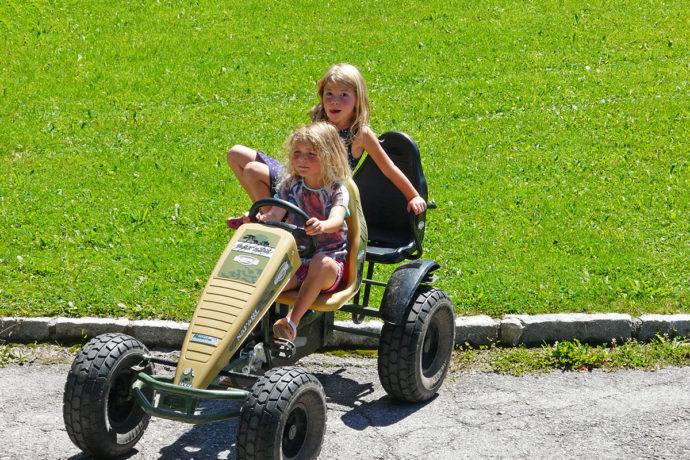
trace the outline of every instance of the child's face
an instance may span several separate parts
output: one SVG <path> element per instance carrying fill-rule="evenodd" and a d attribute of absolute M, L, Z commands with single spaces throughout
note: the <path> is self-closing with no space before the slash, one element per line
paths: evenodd
<path fill-rule="evenodd" d="M 354 90 L 348 86 L 337 82 L 329 82 L 324 87 L 322 98 L 324 107 L 328 120 L 336 126 L 340 130 L 347 128 L 352 122 L 355 106 L 356 106 L 357 98 Z"/>
<path fill-rule="evenodd" d="M 321 167 L 319 158 L 312 145 L 306 141 L 297 141 L 294 146 L 292 154 L 292 161 L 295 169 L 300 176 L 304 178 L 308 186 L 316 186 L 321 176 Z"/>

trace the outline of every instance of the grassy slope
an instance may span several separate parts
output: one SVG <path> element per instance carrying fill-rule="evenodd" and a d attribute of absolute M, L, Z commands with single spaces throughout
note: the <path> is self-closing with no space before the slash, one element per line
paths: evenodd
<path fill-rule="evenodd" d="M 314 83 L 331 63 L 346 61 L 361 69 L 369 86 L 375 131 L 403 130 L 419 141 L 431 194 L 440 208 L 430 213 L 425 255 L 442 263 L 439 285 L 451 295 L 460 313 L 555 312 L 565 311 L 686 312 L 690 282 L 688 137 L 690 48 L 684 2 L 550 2 L 431 2 L 424 6 L 375 1 L 329 4 L 314 2 L 229 2 L 220 7 L 210 2 L 47 2 L 7 2 L 0 6 L 0 33 L 9 50 L 0 59 L 0 315 L 104 315 L 188 319 L 217 256 L 228 239 L 223 218 L 246 209 L 248 200 L 226 167 L 224 153 L 235 142 L 276 153 L 292 127 L 307 121 L 306 112 L 315 101 Z"/>

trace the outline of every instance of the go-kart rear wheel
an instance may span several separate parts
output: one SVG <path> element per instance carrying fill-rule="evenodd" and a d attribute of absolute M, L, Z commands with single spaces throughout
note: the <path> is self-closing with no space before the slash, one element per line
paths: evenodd
<path fill-rule="evenodd" d="M 243 404 L 237 434 L 237 459 L 315 459 L 320 452 L 325 431 L 326 411 L 325 395 L 321 384 L 314 376 L 299 369 L 290 367 L 284 367 L 271 370 L 255 383 L 250 394 Z"/>
<path fill-rule="evenodd" d="M 99 336 L 88 342 L 74 360 L 66 381 L 63 402 L 63 416 L 67 433 L 76 446 L 95 457 L 116 457 L 125 454 L 138 442 L 147 426 L 150 418 L 137 404 L 130 391 L 133 382 L 138 372 L 142 371 L 153 375 L 153 365 L 142 358 L 149 352 L 140 341 L 127 335 L 116 333 L 107 333 Z M 153 390 L 144 388 L 143 393 L 150 401 L 153 397 Z"/>
<path fill-rule="evenodd" d="M 442 290 L 429 286 L 419 286 L 412 301 L 413 305 L 404 323 L 400 325 L 384 323 L 381 333 L 378 358 L 378 370 L 381 383 L 387 393 L 396 399 L 408 402 L 421 402 L 430 399 L 441 386 L 448 369 L 454 344 L 455 331 L 453 306 L 449 298 Z"/>

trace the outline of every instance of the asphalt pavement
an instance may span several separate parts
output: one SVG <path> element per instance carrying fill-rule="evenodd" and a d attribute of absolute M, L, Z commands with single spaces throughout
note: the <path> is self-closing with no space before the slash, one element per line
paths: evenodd
<path fill-rule="evenodd" d="M 327 429 L 320 458 L 374 459 L 545 458 L 690 458 L 690 368 L 670 368 L 656 371 L 558 372 L 518 377 L 476 372 L 450 372 L 436 398 L 423 404 L 397 404 L 387 396 L 379 383 L 375 359 L 339 358 L 316 353 L 298 362 L 321 381 L 327 395 L 328 413 Z M 0 369 L 0 459 L 87 459 L 68 439 L 62 418 L 62 396 L 69 365 L 13 364 Z M 498 342 L 505 345 L 534 344 L 575 339 L 590 343 L 629 339 L 646 340 L 658 334 L 690 336 L 690 315 L 646 315 L 635 318 L 619 314 L 512 315 L 497 319 L 481 316 L 456 318 L 456 343 L 478 345 Z M 6 318 L 0 318 L 0 342 L 69 342 L 111 331 L 131 334 L 153 348 L 179 349 L 189 324 L 169 321 L 137 321 L 103 318 Z M 155 418 L 129 459 L 235 459 L 236 420 L 193 426 Z M 337 346 L 376 347 L 376 338 L 335 332 L 329 344 Z M 370 322 L 359 325 L 341 321 L 340 325 L 378 331 L 382 323 Z"/>
<path fill-rule="evenodd" d="M 393 402 L 379 384 L 375 359 L 337 357 L 315 353 L 300 361 L 300 365 L 317 377 L 324 386 L 328 410 L 326 432 L 320 459 L 424 459 L 503 458 L 536 459 L 573 458 L 581 459 L 656 458 L 680 459 L 690 457 L 690 367 L 661 369 L 657 371 L 577 372 L 556 372 L 518 377 L 479 372 L 451 372 L 436 397 L 424 404 L 401 404 Z M 0 369 L 0 459 L 88 459 L 69 441 L 62 419 L 62 393 L 69 365 L 13 364 Z M 189 425 L 153 418 L 143 437 L 129 457 L 134 460 L 163 459 L 236 459 L 236 421 L 229 421 L 200 425 Z"/>

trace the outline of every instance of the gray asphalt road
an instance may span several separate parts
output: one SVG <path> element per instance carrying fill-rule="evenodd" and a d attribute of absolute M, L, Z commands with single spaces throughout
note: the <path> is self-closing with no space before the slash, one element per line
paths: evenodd
<path fill-rule="evenodd" d="M 566 458 L 690 458 L 690 367 L 666 369 L 654 372 L 634 371 L 575 373 L 556 372 L 538 376 L 514 377 L 480 373 L 457 373 L 448 377 L 438 396 L 424 405 L 397 405 L 387 397 L 379 384 L 374 360 L 312 355 L 301 363 L 324 384 L 328 402 L 328 422 L 321 458 L 357 459 Z M 87 459 L 69 440 L 62 422 L 62 392 L 69 365 L 13 365 L 0 369 L 0 459 Z M 235 422 L 224 422 L 193 426 L 156 419 L 151 422 L 131 459 L 235 459 Z"/>

